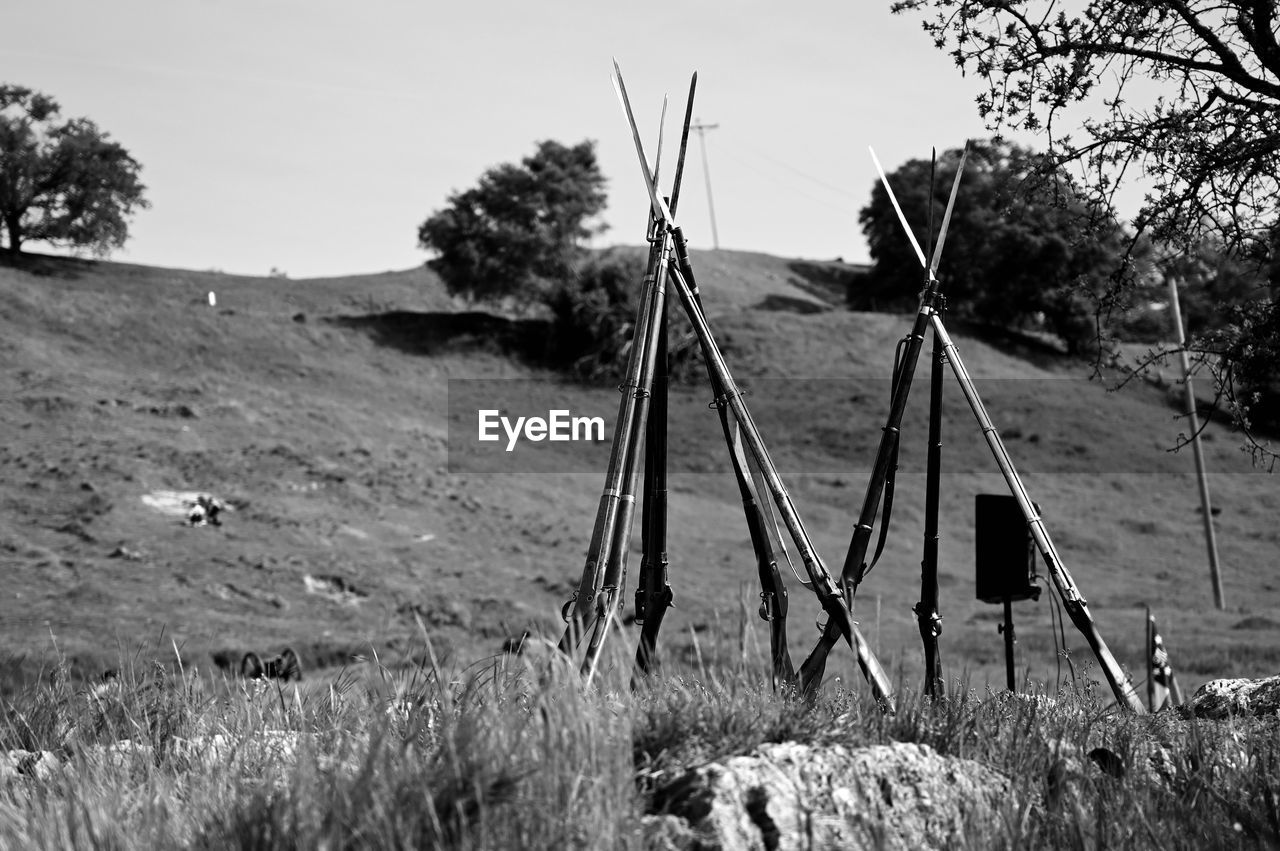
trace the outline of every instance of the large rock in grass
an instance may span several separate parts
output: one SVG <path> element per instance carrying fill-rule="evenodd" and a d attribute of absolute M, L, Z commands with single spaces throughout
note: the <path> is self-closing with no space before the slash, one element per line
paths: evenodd
<path fill-rule="evenodd" d="M 667 847 L 734 850 L 749 849 L 869 848 L 908 849 L 943 849 L 964 843 L 966 836 L 988 836 L 998 829 L 999 811 L 1010 794 L 1008 779 L 975 761 L 944 757 L 925 744 L 894 744 L 855 748 L 784 743 L 761 746 L 753 753 L 692 770 L 666 787 L 658 797 L 659 809 L 670 814 L 650 822 Z M 672 816 L 685 822 L 677 826 Z"/>
<path fill-rule="evenodd" d="M 1280 710 L 1280 675 L 1262 679 L 1217 679 L 1204 684 L 1181 709 L 1183 715 L 1212 719 L 1223 719 L 1233 716 L 1260 716 L 1277 714 Z"/>

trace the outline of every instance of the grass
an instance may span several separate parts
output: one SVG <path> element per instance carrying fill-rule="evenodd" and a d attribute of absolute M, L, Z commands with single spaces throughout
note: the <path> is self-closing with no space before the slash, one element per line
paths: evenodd
<path fill-rule="evenodd" d="M 1118 713 L 1090 688 L 1050 697 L 974 690 L 959 684 L 935 702 L 900 688 L 891 713 L 867 697 L 836 687 L 811 706 L 770 688 L 766 678 L 725 666 L 673 670 L 632 694 L 619 665 L 603 670 L 597 688 L 587 690 L 563 660 L 553 655 L 538 661 L 504 656 L 461 670 L 431 663 L 392 672 L 376 663 L 325 682 L 290 685 L 202 680 L 159 661 L 125 666 L 115 684 L 95 690 L 52 672 L 4 701 L 0 715 L 0 751 L 45 751 L 44 766 L 0 781 L 0 848 L 646 848 L 646 816 L 667 812 L 687 770 L 773 742 L 791 741 L 851 747 L 898 742 L 924 743 L 946 756 L 979 761 L 1009 778 L 1011 791 L 997 819 L 972 828 L 964 843 L 971 848 L 1163 848 L 1274 847 L 1280 840 L 1280 723 L 1274 718 L 1201 723 L 1168 713 L 1148 718 Z M 1126 768 L 1120 779 L 1090 768 L 1085 754 L 1097 747 L 1109 748 Z"/>

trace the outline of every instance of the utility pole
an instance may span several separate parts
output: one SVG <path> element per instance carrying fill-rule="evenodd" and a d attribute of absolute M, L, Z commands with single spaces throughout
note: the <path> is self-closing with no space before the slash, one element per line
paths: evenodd
<path fill-rule="evenodd" d="M 713 243 L 713 248 L 719 250 L 719 245 L 712 196 L 711 183 L 705 146 L 705 131 L 718 128 L 719 124 L 704 124 L 699 119 L 689 127 L 698 133 L 702 161 L 704 170 L 704 174 L 709 211 Z"/>
<path fill-rule="evenodd" d="M 1215 605 L 1220 610 L 1225 609 L 1225 604 L 1205 466 L 1200 440 L 1200 428 L 1195 397 L 1191 380 L 1191 367 L 1180 310 L 1177 278 L 1171 275 L 1168 281 L 1170 295 L 1171 317 L 1175 325 L 1176 339 L 1178 343 L 1184 384 L 1186 411 L 1191 438 L 1203 518 L 1212 587 Z"/>

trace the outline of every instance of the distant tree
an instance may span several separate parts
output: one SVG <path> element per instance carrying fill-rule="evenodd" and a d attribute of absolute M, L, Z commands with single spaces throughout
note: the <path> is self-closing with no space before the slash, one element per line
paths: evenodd
<path fill-rule="evenodd" d="M 432 214 L 419 228 L 420 247 L 437 253 L 427 264 L 440 275 L 449 291 L 478 299 L 512 296 L 524 301 L 539 299 L 555 283 L 570 278 L 584 240 L 605 228 L 592 220 L 606 207 L 605 182 L 596 159 L 594 143 L 588 140 L 571 147 L 552 141 L 539 142 L 536 152 L 517 165 L 503 164 L 486 171 L 477 186 L 449 197 L 447 207 Z"/>
<path fill-rule="evenodd" d="M 1068 179 L 1044 180 L 1043 157 L 1001 139 L 971 144 L 939 271 L 950 313 L 1006 326 L 1040 323 L 1062 338 L 1072 352 L 1096 335 L 1087 294 L 1103 288 L 1123 256 L 1123 231 L 1111 216 L 1087 215 L 1086 205 Z M 867 239 L 874 266 L 861 284 L 883 302 L 911 305 L 923 284 L 923 271 L 882 185 L 877 181 L 859 219 Z M 939 156 L 930 194 L 931 161 L 912 159 L 888 176 L 890 183 L 922 249 L 927 246 L 931 206 L 934 231 L 939 229 L 961 151 L 952 149 Z"/>
<path fill-rule="evenodd" d="M 1157 246 L 1151 253 L 1149 268 L 1137 277 L 1128 301 L 1132 307 L 1123 313 L 1113 313 L 1111 327 L 1117 337 L 1127 341 L 1155 342 L 1171 340 L 1175 335 L 1167 309 L 1169 298 L 1168 284 L 1171 278 L 1178 283 L 1180 308 L 1186 334 L 1197 337 L 1224 331 L 1233 321 L 1234 309 L 1249 305 L 1267 294 L 1255 263 L 1244 261 L 1227 251 L 1215 239 L 1207 238 L 1197 245 L 1178 247 L 1165 245 Z"/>
<path fill-rule="evenodd" d="M 51 97 L 20 86 L 0 84 L 0 228 L 7 234 L 7 251 L 17 255 L 25 241 L 42 241 L 53 245 L 86 248 L 102 256 L 123 245 L 128 235 L 128 221 L 135 209 L 149 207 L 139 175 L 142 166 L 88 118 L 62 119 L 58 103 Z"/>
<path fill-rule="evenodd" d="M 1230 326 L 1239 337 L 1224 347 L 1222 333 L 1191 345 L 1218 362 L 1220 386 L 1245 426 L 1250 400 L 1229 398 L 1237 383 L 1235 355 L 1267 350 L 1280 287 L 1280 83 L 1279 4 L 1274 0 L 1096 0 L 1064 5 L 1051 0 L 903 0 L 892 5 L 895 12 L 918 11 L 937 48 L 948 51 L 963 73 L 974 71 L 987 82 L 977 106 L 993 132 L 1018 129 L 1046 135 L 1055 164 L 1077 166 L 1096 209 L 1108 208 L 1116 191 L 1135 177 L 1145 181 L 1145 201 L 1133 220 L 1134 236 L 1187 249 L 1211 238 L 1239 260 L 1252 263 L 1260 280 L 1270 281 L 1271 295 L 1232 309 Z M 1280 362 L 1273 361 L 1267 386 L 1280 385 Z M 1133 285 L 1133 276 L 1117 275 L 1114 290 Z"/>

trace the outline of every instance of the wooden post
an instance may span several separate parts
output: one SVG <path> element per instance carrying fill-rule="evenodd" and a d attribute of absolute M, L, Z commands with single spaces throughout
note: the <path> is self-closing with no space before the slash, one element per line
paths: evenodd
<path fill-rule="evenodd" d="M 1185 334 L 1181 316 L 1177 280 L 1171 275 L 1168 279 L 1171 313 L 1175 329 L 1183 375 L 1186 409 L 1190 432 L 1202 511 L 1212 588 L 1216 609 L 1223 610 L 1225 606 L 1206 471 L 1199 434 L 1200 430 L 1195 397 L 1192 386 L 1190 360 L 1185 341 Z"/>

